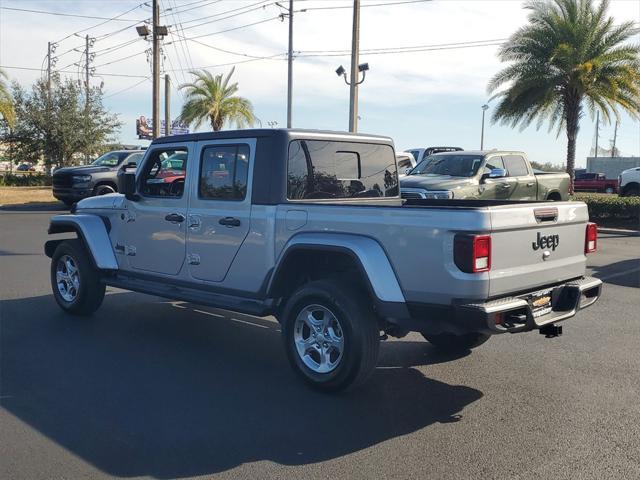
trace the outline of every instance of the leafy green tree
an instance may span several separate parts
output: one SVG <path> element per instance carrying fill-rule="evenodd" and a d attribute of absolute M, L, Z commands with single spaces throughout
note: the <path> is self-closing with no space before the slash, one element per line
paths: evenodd
<path fill-rule="evenodd" d="M 37 80 L 29 93 L 17 84 L 13 84 L 13 93 L 16 116 L 16 122 L 11 137 L 14 148 L 14 158 L 18 161 L 35 162 L 43 158 L 46 166 L 65 166 L 71 164 L 74 158 L 80 154 L 91 156 L 99 152 L 102 145 L 111 141 L 121 125 L 116 115 L 108 113 L 102 104 L 102 92 L 98 87 L 90 90 L 89 105 L 87 110 L 83 93 L 79 86 L 70 79 L 61 80 L 56 77 L 52 82 L 51 98 L 49 96 L 46 82 Z"/>
<path fill-rule="evenodd" d="M 15 119 L 15 112 L 13 106 L 13 99 L 8 86 L 6 82 L 7 76 L 4 71 L 0 70 L 0 118 L 4 120 L 9 128 L 13 126 Z"/>
<path fill-rule="evenodd" d="M 235 124 L 237 128 L 252 126 L 257 120 L 254 114 L 252 104 L 248 99 L 235 95 L 239 88 L 237 83 L 230 83 L 230 79 L 236 68 L 232 68 L 228 75 L 223 80 L 223 75 L 213 75 L 205 70 L 189 72 L 196 78 L 193 82 L 181 85 L 180 89 L 186 91 L 186 101 L 182 108 L 179 120 L 189 125 L 193 124 L 197 128 L 208 119 L 213 131 L 219 131 L 226 125 Z"/>
<path fill-rule="evenodd" d="M 640 116 L 640 63 L 637 46 L 629 42 L 634 32 L 633 21 L 618 25 L 607 15 L 609 0 L 603 0 L 598 4 L 591 0 L 529 0 L 525 7 L 530 11 L 528 24 L 515 32 L 499 51 L 500 60 L 511 63 L 491 79 L 487 90 L 500 100 L 493 116 L 494 121 L 524 128 L 537 118 L 537 126 L 548 120 L 550 130 L 557 126 L 559 134 L 563 128 L 567 135 L 567 172 L 574 178 L 576 140 L 585 105 L 592 116 L 598 109 L 606 121 L 619 116 L 618 108 L 622 108 L 634 118 Z"/>

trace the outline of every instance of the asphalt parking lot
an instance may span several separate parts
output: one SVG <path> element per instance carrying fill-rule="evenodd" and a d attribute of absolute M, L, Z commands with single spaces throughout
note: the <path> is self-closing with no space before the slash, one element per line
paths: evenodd
<path fill-rule="evenodd" d="M 65 316 L 56 306 L 49 289 L 49 260 L 42 252 L 50 212 L 2 211 L 0 219 L 0 479 L 62 479 L 124 477 L 183 478 L 187 477 L 256 478 L 607 479 L 640 479 L 640 236 L 601 234 L 598 253 L 589 259 L 590 272 L 606 281 L 600 302 L 564 324 L 564 336 L 550 340 L 534 332 L 496 337 L 472 353 L 456 358 L 439 355 L 418 334 L 382 343 L 379 366 L 372 380 L 356 392 L 334 396 L 313 393 L 300 383 L 287 365 L 276 321 L 229 313 L 138 294 L 110 290 L 101 309 L 90 320 Z"/>

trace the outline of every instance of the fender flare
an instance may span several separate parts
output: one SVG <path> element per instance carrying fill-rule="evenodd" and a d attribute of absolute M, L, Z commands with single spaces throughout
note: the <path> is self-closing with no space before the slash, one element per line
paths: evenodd
<path fill-rule="evenodd" d="M 118 270 L 118 265 L 108 233 L 107 228 L 104 222 L 99 216 L 82 214 L 72 215 L 58 215 L 51 218 L 48 233 L 52 234 L 70 232 L 75 232 L 78 236 L 85 244 L 97 268 L 105 270 Z M 52 249 L 62 240 L 55 240 L 45 243 L 45 252 L 48 256 L 53 253 Z"/>
<path fill-rule="evenodd" d="M 377 241 L 369 237 L 360 235 L 336 233 L 301 233 L 291 238 L 284 246 L 276 264 L 267 289 L 268 295 L 271 294 L 274 285 L 277 280 L 288 255 L 302 249 L 309 249 L 323 251 L 340 251 L 350 254 L 359 265 L 362 272 L 368 282 L 373 294 L 379 302 L 388 303 L 405 303 L 405 298 L 394 270 L 385 251 Z"/>

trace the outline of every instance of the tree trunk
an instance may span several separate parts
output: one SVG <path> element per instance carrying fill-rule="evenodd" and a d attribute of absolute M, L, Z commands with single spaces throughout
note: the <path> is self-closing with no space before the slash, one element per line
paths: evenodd
<path fill-rule="evenodd" d="M 570 195 L 574 193 L 575 163 L 575 158 L 576 142 L 579 129 L 579 122 L 581 110 L 581 97 L 576 91 L 566 93 L 565 98 L 564 112 L 566 123 L 567 140 L 568 140 L 567 148 L 566 171 L 570 175 L 569 191 Z"/>

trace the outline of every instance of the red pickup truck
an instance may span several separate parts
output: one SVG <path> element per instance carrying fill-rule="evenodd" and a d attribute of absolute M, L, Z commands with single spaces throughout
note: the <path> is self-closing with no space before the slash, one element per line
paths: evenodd
<path fill-rule="evenodd" d="M 607 179 L 603 173 L 584 173 L 582 174 L 576 175 L 574 182 L 574 191 L 581 191 L 596 192 L 607 193 L 618 193 L 618 179 Z"/>

